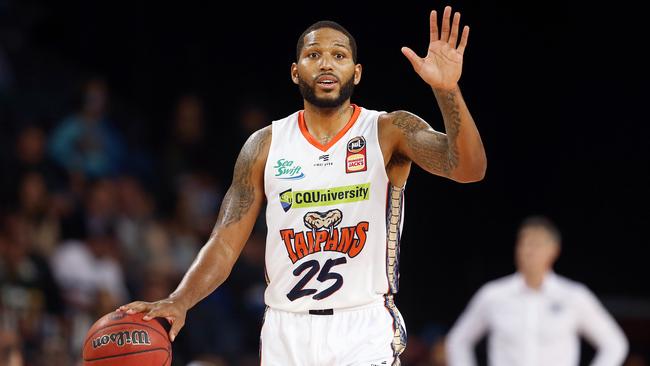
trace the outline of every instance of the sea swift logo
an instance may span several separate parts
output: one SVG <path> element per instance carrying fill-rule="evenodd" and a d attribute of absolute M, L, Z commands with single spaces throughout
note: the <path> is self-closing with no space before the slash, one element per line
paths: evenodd
<path fill-rule="evenodd" d="M 296 180 L 304 178 L 305 174 L 301 171 L 302 167 L 298 165 L 294 165 L 294 161 L 282 158 L 278 160 L 275 166 L 272 168 L 276 170 L 275 176 L 277 179 L 292 180 Z"/>
<path fill-rule="evenodd" d="M 280 235 L 284 243 L 290 259 L 294 263 L 306 256 L 321 251 L 334 251 L 346 254 L 351 258 L 356 257 L 363 249 L 366 242 L 369 226 L 369 222 L 363 220 L 354 226 L 340 227 L 336 227 L 342 222 L 343 214 L 340 209 L 333 209 L 326 212 L 313 211 L 304 215 L 303 222 L 309 231 L 294 232 L 294 229 L 286 229 L 280 230 Z"/>
<path fill-rule="evenodd" d="M 319 206 L 328 206 L 345 203 L 364 201 L 369 199 L 370 183 L 361 184 L 346 186 L 335 187 L 324 189 L 297 191 L 293 192 L 291 188 L 279 194 L 281 206 L 285 212 L 292 208 L 303 208 Z"/>
<path fill-rule="evenodd" d="M 94 349 L 102 347 L 110 343 L 114 343 L 120 347 L 124 346 L 125 344 L 140 345 L 151 345 L 149 334 L 146 330 L 135 329 L 137 330 L 116 332 L 102 335 L 92 340 L 92 345 Z"/>

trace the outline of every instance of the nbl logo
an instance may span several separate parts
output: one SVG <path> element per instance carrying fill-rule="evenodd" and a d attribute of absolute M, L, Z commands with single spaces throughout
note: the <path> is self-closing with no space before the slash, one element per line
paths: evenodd
<path fill-rule="evenodd" d="M 363 136 L 358 136 L 348 141 L 347 148 L 349 152 L 354 153 L 359 153 L 366 146 L 366 142 Z"/>

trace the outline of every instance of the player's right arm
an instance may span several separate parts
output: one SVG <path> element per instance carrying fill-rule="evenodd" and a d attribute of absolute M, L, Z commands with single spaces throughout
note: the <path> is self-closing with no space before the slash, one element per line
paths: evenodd
<path fill-rule="evenodd" d="M 235 165 L 232 183 L 224 197 L 216 223 L 210 238 L 202 248 L 175 291 L 165 299 L 153 302 L 136 301 L 118 308 L 129 313 L 145 312 L 144 320 L 160 317 L 166 318 L 172 325 L 169 335 L 172 342 L 184 324 L 186 312 L 222 284 L 229 275 L 251 232 L 265 199 L 263 178 L 265 165 L 269 150 L 271 138 L 271 126 L 267 126 L 251 135 L 242 148 Z"/>

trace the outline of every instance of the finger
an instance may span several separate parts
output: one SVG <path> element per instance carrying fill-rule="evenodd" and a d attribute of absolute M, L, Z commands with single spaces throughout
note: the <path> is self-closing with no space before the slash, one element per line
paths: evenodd
<path fill-rule="evenodd" d="M 142 320 L 148 321 L 154 318 L 159 317 L 169 317 L 173 319 L 175 317 L 167 311 L 164 310 L 159 307 L 155 307 L 151 309 L 143 316 Z"/>
<path fill-rule="evenodd" d="M 449 37 L 450 29 L 450 20 L 451 8 L 450 6 L 446 6 L 442 17 L 441 35 L 440 40 L 447 42 Z"/>
<path fill-rule="evenodd" d="M 461 37 L 459 45 L 457 49 L 458 52 L 463 56 L 467 43 L 470 29 L 469 26 L 464 26 Z"/>
<path fill-rule="evenodd" d="M 150 307 L 150 303 L 145 302 L 141 301 L 137 301 L 121 306 L 118 310 L 127 312 L 127 314 L 134 314 L 136 313 L 148 311 Z"/>
<path fill-rule="evenodd" d="M 167 318 L 171 324 L 178 316 L 178 314 L 174 307 L 166 303 L 159 303 L 153 307 L 143 316 L 143 320 L 147 321 L 157 317 Z"/>
<path fill-rule="evenodd" d="M 456 48 L 456 46 L 458 38 L 458 31 L 460 22 L 460 18 L 461 16 L 460 12 L 456 12 L 453 17 L 453 21 L 452 24 L 450 37 L 448 42 L 449 44 L 452 48 Z"/>
<path fill-rule="evenodd" d="M 184 325 L 184 320 L 180 320 L 180 318 L 177 320 L 169 323 L 173 324 L 172 325 L 170 330 L 169 333 L 170 340 L 173 342 L 176 337 Z"/>
<path fill-rule="evenodd" d="M 439 36 L 437 22 L 437 11 L 433 10 L 430 15 L 430 42 L 434 42 L 438 40 L 439 40 Z"/>
<path fill-rule="evenodd" d="M 418 56 L 417 55 L 414 51 L 407 47 L 402 47 L 401 52 L 405 55 L 412 65 L 416 72 L 419 70 L 423 62 L 424 62 L 423 59 Z"/>
<path fill-rule="evenodd" d="M 127 304 L 125 304 L 120 306 L 117 310 L 124 311 L 125 311 L 134 306 L 142 302 L 140 301 L 135 301 Z"/>

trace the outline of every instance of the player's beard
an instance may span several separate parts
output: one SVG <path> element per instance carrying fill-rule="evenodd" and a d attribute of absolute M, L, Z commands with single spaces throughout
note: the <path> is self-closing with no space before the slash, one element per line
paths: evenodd
<path fill-rule="evenodd" d="M 350 79 L 341 85 L 340 91 L 338 97 L 332 99 L 330 98 L 318 98 L 315 93 L 315 88 L 310 86 L 304 82 L 302 78 L 298 77 L 299 81 L 299 87 L 301 95 L 306 101 L 315 106 L 321 108 L 335 108 L 340 106 L 352 96 L 354 88 L 354 77 L 350 77 Z"/>

